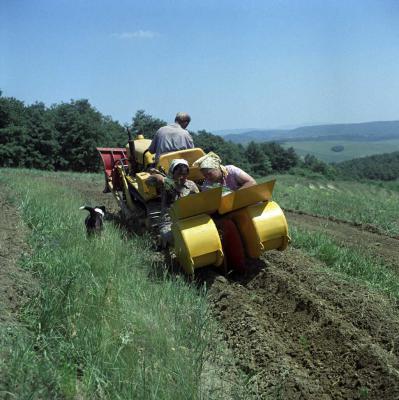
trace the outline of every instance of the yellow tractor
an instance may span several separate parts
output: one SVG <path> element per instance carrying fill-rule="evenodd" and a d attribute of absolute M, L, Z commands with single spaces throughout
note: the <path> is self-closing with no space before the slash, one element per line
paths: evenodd
<path fill-rule="evenodd" d="M 172 221 L 173 249 L 179 264 L 187 274 L 193 275 L 196 268 L 214 265 L 225 270 L 231 268 L 244 272 L 246 258 L 259 258 L 264 251 L 275 249 L 284 250 L 289 242 L 287 222 L 283 212 L 276 202 L 271 201 L 275 180 L 267 182 L 226 194 L 218 187 L 182 198 L 173 203 L 170 212 Z M 148 185 L 147 180 L 150 176 L 148 168 L 154 165 L 154 155 L 148 151 L 151 141 L 138 134 L 134 141 L 129 134 L 129 142 L 125 148 L 97 148 L 103 161 L 107 185 L 117 201 L 125 219 L 141 220 L 148 229 L 156 231 L 161 217 L 160 196 L 155 187 Z M 204 179 L 199 168 L 191 165 L 205 154 L 201 147 L 162 154 L 155 168 L 166 174 L 173 159 L 182 158 L 188 161 L 190 169 L 188 178 L 200 185 Z"/>

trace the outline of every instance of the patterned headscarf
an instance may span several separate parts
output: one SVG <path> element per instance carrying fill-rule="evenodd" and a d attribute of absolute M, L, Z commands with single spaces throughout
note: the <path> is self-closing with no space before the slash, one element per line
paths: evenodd
<path fill-rule="evenodd" d="M 227 175 L 227 171 L 225 167 L 221 164 L 221 159 L 217 154 L 213 152 L 209 152 L 209 153 L 200 158 L 193 163 L 194 168 L 195 167 L 199 167 L 201 169 L 220 169 L 225 177 Z"/>

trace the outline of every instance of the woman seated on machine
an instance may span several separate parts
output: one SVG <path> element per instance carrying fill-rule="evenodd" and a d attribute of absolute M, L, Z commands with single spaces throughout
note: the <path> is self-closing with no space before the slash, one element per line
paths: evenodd
<path fill-rule="evenodd" d="M 173 159 L 169 167 L 168 176 L 163 177 L 161 185 L 161 215 L 162 213 L 160 228 L 160 245 L 164 248 L 173 242 L 173 239 L 171 231 L 171 219 L 169 213 L 170 206 L 178 199 L 199 192 L 197 185 L 192 181 L 187 179 L 189 172 L 189 163 L 184 159 Z"/>
<path fill-rule="evenodd" d="M 251 186 L 256 185 L 256 181 L 251 176 L 241 169 L 233 165 L 222 165 L 220 157 L 216 154 L 210 151 L 209 153 L 195 161 L 192 165 L 199 167 L 205 179 L 204 183 L 201 188 L 202 190 L 206 190 L 218 185 L 230 191 L 234 191 Z"/>

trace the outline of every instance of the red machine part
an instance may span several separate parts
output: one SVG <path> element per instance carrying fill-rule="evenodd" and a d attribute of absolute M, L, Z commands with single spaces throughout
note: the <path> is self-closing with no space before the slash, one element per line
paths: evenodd
<path fill-rule="evenodd" d="M 115 169 L 116 166 L 122 164 L 127 167 L 128 163 L 127 158 L 126 148 L 97 148 L 98 153 L 99 152 L 104 165 L 104 171 L 107 177 L 107 179 L 112 181 L 113 186 L 114 190 L 122 190 L 122 185 L 118 174 Z"/>
<path fill-rule="evenodd" d="M 218 227 L 222 233 L 222 243 L 223 251 L 227 261 L 227 266 L 236 271 L 241 272 L 245 272 L 245 256 L 244 247 L 238 230 L 233 220 L 228 219 L 224 219 L 218 222 Z"/>

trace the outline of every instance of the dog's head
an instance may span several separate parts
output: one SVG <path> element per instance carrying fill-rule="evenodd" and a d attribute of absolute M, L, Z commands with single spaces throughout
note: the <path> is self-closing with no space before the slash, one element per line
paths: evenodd
<path fill-rule="evenodd" d="M 101 232 L 101 231 L 103 227 L 103 219 L 105 215 L 105 207 L 103 206 L 89 207 L 91 206 L 83 206 L 79 208 L 81 209 L 79 210 L 87 210 L 90 214 L 86 217 L 85 222 L 87 233 L 89 235 Z"/>

